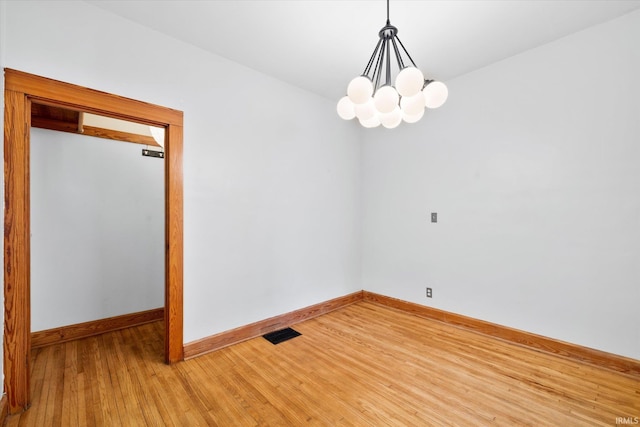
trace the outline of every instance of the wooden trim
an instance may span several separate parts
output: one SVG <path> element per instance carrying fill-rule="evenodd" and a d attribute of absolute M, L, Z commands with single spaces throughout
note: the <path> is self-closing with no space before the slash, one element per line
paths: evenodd
<path fill-rule="evenodd" d="M 7 397 L 4 393 L 0 399 L 0 426 L 4 426 L 5 424 L 6 419 L 8 415 L 8 406 Z"/>
<path fill-rule="evenodd" d="M 132 132 L 115 128 L 91 126 L 85 125 L 85 112 L 62 108 L 48 104 L 42 103 L 33 103 L 31 111 L 31 126 L 39 128 L 65 132 L 106 139 L 135 143 L 144 145 L 161 146 L 149 133 L 149 131 L 141 133 L 145 126 L 138 127 L 139 132 Z"/>
<path fill-rule="evenodd" d="M 30 197 L 29 174 L 29 152 L 30 104 L 25 94 L 6 90 L 4 96 L 5 103 L 4 148 L 5 213 L 4 220 L 4 380 L 9 409 L 11 413 L 26 409 L 29 405 L 30 379 L 30 280 Z"/>
<path fill-rule="evenodd" d="M 32 349 L 65 342 L 89 337 L 126 328 L 132 327 L 164 319 L 164 307 L 150 310 L 117 316 L 50 329 L 31 333 L 31 347 Z"/>
<path fill-rule="evenodd" d="M 64 132 L 100 138 L 151 146 L 160 147 L 153 137 L 149 136 L 115 130 L 89 126 L 83 126 L 82 131 L 78 131 L 78 125 L 45 118 L 34 117 L 32 121 L 32 127 Z"/>
<path fill-rule="evenodd" d="M 422 317 L 460 327 L 526 347 L 563 357 L 576 361 L 636 376 L 640 374 L 640 361 L 622 356 L 550 338 L 492 323 L 429 307 L 370 292 L 363 291 L 363 300 L 397 309 Z"/>
<path fill-rule="evenodd" d="M 5 201 L 4 266 L 5 323 L 4 332 L 4 385 L 10 413 L 15 413 L 28 408 L 30 399 L 29 375 L 30 351 L 30 301 L 29 134 L 31 115 L 31 101 L 36 100 L 40 104 L 86 112 L 166 128 L 165 150 L 168 160 L 165 164 L 166 210 L 166 263 L 168 273 L 165 278 L 165 359 L 169 364 L 183 359 L 183 203 L 182 144 L 183 112 L 5 68 L 5 119 L 4 125 Z"/>
<path fill-rule="evenodd" d="M 153 137 L 144 135 L 121 131 L 90 126 L 83 125 L 83 131 L 79 134 L 101 138 L 133 143 L 152 146 L 160 147 Z"/>
<path fill-rule="evenodd" d="M 363 300 L 363 293 L 360 291 L 347 295 L 291 312 L 227 331 L 185 344 L 184 351 L 185 359 L 189 359 L 235 344 L 266 334 L 327 313 Z"/>
<path fill-rule="evenodd" d="M 5 69 L 5 90 L 28 94 L 33 99 L 42 104 L 49 105 L 87 112 L 139 123 L 164 127 L 168 125 L 175 125 L 182 126 L 184 114 L 180 111 L 87 88 L 11 69 Z"/>
<path fill-rule="evenodd" d="M 166 305 L 165 316 L 165 326 L 167 336 L 172 336 L 171 340 L 165 340 L 165 362 L 171 364 L 184 359 L 183 333 L 183 168 L 183 127 L 169 124 L 165 132 L 168 142 L 165 149 L 165 197 L 166 201 L 165 224 L 166 242 L 165 275 L 166 279 L 165 294 Z"/>
<path fill-rule="evenodd" d="M 31 126 L 37 128 L 46 129 L 54 131 L 59 131 L 76 134 L 80 133 L 78 130 L 78 124 L 76 123 L 66 122 L 49 118 L 34 116 L 32 119 Z"/>

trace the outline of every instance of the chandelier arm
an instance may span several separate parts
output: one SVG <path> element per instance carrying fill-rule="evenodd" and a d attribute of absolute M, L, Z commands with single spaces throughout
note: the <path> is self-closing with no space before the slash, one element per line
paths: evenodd
<path fill-rule="evenodd" d="M 405 68 L 403 59 L 401 54 L 396 43 L 396 39 L 397 37 L 392 38 L 392 42 L 398 65 L 400 71 L 404 69 Z"/>
<path fill-rule="evenodd" d="M 381 44 L 382 40 L 383 39 L 379 39 L 377 44 L 364 71 L 362 75 L 367 77 L 375 60 L 376 54 L 377 54 Z"/>
<path fill-rule="evenodd" d="M 385 61 L 386 69 L 386 85 L 390 85 L 391 83 L 391 76 L 390 55 L 390 46 L 388 40 L 385 39 L 386 55 Z"/>
<path fill-rule="evenodd" d="M 371 76 L 371 79 L 374 85 L 374 91 L 375 93 L 376 83 L 376 75 L 378 74 L 379 66 L 379 57 L 380 53 L 378 51 L 378 55 L 375 60 L 375 66 L 373 70 L 373 72 Z"/>
<path fill-rule="evenodd" d="M 397 39 L 400 45 L 407 56 L 409 60 L 410 60 L 413 65 L 413 66 L 417 68 L 416 64 L 415 63 L 406 49 L 400 39 L 396 36 L 395 38 Z"/>
<path fill-rule="evenodd" d="M 382 50 L 378 50 L 378 55 L 375 60 L 375 66 L 372 75 L 371 79 L 373 83 L 374 90 L 374 94 L 378 84 L 380 78 L 379 73 L 380 75 L 380 57 Z"/>
<path fill-rule="evenodd" d="M 384 57 L 384 51 L 387 41 L 388 40 L 383 40 L 381 48 L 378 53 L 377 63 L 376 64 L 376 68 L 374 72 L 375 77 L 374 90 L 374 94 L 378 87 L 379 87 L 379 83 L 382 72 L 382 65 Z"/>

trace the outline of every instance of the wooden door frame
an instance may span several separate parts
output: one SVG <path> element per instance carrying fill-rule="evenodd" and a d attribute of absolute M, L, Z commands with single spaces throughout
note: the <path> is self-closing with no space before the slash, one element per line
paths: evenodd
<path fill-rule="evenodd" d="M 4 386 L 10 414 L 27 409 L 30 402 L 30 229 L 30 162 L 29 158 L 30 146 L 31 102 L 46 104 L 165 128 L 165 242 L 166 246 L 165 265 L 165 361 L 170 364 L 184 359 L 183 340 L 183 175 L 182 162 L 183 140 L 183 112 L 10 69 L 5 69 L 4 174 L 5 207 L 4 230 Z"/>

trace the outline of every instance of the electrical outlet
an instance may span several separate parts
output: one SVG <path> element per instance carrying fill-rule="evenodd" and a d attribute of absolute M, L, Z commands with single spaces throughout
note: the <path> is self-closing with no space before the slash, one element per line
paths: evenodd
<path fill-rule="evenodd" d="M 432 288 L 428 287 L 426 289 L 426 297 L 431 298 L 432 298 Z"/>
<path fill-rule="evenodd" d="M 437 223 L 437 214 L 438 213 L 434 212 L 432 213 L 431 214 L 431 222 L 433 223 Z"/>

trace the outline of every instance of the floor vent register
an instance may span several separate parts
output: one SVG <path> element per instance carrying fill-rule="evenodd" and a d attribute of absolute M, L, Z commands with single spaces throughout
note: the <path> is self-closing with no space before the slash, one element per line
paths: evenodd
<path fill-rule="evenodd" d="M 263 335 L 264 338 L 273 344 L 278 344 L 296 337 L 302 334 L 291 328 L 286 328 L 281 330 L 276 331 Z"/>

